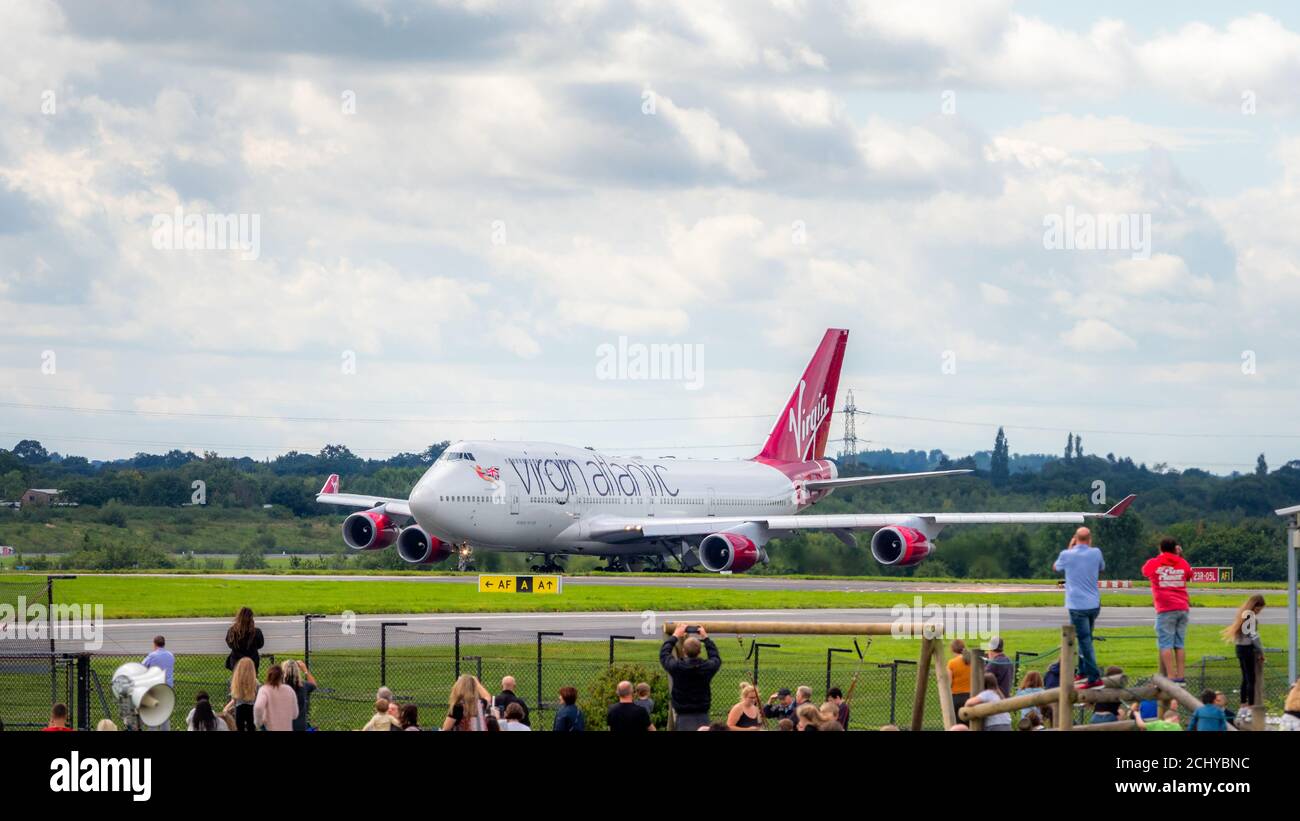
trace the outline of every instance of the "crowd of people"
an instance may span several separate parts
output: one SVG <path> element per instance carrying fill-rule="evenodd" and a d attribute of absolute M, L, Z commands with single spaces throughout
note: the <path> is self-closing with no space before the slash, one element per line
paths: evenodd
<path fill-rule="evenodd" d="M 1102 551 L 1093 544 L 1091 530 L 1081 526 L 1053 566 L 1065 579 L 1065 606 L 1077 640 L 1078 655 L 1073 684 L 1078 689 L 1101 688 L 1125 672 L 1118 666 L 1107 667 L 1104 676 L 1097 662 L 1092 633 L 1101 610 L 1099 576 L 1106 566 Z M 1155 628 L 1159 672 L 1176 684 L 1185 684 L 1185 647 L 1190 608 L 1188 588 L 1193 573 L 1176 539 L 1163 538 L 1157 554 L 1144 564 L 1142 574 L 1150 581 L 1155 613 Z M 1239 717 L 1246 718 L 1257 699 L 1257 672 L 1265 657 L 1259 633 L 1259 616 L 1265 605 L 1264 597 L 1255 593 L 1244 601 L 1231 624 L 1221 632 L 1223 640 L 1234 645 L 1242 676 L 1239 694 L 1240 710 L 1231 711 L 1225 693 L 1207 688 L 1200 695 L 1201 706 L 1187 719 L 1187 731 L 1223 731 Z M 983 680 L 971 685 L 972 652 L 960 638 L 951 643 L 952 658 L 947 662 L 954 710 L 959 716 L 961 707 L 995 703 L 1015 695 L 1026 695 L 1061 686 L 1060 661 L 1054 662 L 1044 675 L 1032 670 L 1024 676 L 1018 689 L 1012 687 L 1015 665 L 1005 654 L 1002 638 L 994 637 L 988 643 Z M 1154 699 L 1126 705 L 1118 701 L 1094 703 L 1089 723 L 1133 720 L 1140 730 L 1182 730 L 1180 715 L 1175 709 L 1159 717 Z M 1052 722 L 1052 705 L 1022 708 L 1014 727 L 1026 731 L 1040 730 Z M 1300 730 L 1300 681 L 1294 683 L 1284 705 L 1283 729 Z M 1013 729 L 1013 711 L 992 714 L 982 719 L 983 730 L 1004 731 Z M 954 730 L 968 729 L 968 722 L 960 719 Z"/>

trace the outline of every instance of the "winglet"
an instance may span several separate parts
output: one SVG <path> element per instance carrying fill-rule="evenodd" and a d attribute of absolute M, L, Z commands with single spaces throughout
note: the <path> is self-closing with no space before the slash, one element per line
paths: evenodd
<path fill-rule="evenodd" d="M 1136 494 L 1129 494 L 1104 514 L 1106 518 L 1116 518 L 1122 515 L 1136 498 Z"/>
<path fill-rule="evenodd" d="M 325 482 L 318 495 L 333 495 L 339 492 L 339 474 L 331 474 Z"/>

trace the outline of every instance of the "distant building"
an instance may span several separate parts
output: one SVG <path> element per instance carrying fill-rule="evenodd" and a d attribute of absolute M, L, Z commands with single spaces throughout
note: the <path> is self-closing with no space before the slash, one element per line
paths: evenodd
<path fill-rule="evenodd" d="M 26 491 L 23 495 L 20 500 L 23 505 L 45 505 L 54 502 L 61 492 L 56 489 L 38 489 L 34 488 Z"/>

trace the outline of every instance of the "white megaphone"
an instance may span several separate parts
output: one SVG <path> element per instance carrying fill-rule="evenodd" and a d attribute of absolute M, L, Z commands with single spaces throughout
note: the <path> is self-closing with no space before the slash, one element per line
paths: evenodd
<path fill-rule="evenodd" d="M 166 672 L 159 668 L 150 668 L 138 663 L 131 662 L 122 665 L 114 672 L 111 684 L 112 690 L 119 703 L 124 724 L 130 729 L 136 720 L 147 727 L 157 727 L 167 722 L 174 708 L 175 698 L 173 689 L 166 684 Z"/>

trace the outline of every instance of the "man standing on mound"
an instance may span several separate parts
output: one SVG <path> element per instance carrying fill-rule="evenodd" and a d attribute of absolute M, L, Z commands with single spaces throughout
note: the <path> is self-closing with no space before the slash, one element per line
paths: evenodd
<path fill-rule="evenodd" d="M 1189 599 L 1187 585 L 1192 575 L 1191 565 L 1181 556 L 1177 540 L 1165 538 L 1161 541 L 1159 554 L 1145 563 L 1142 569 L 1143 575 L 1150 580 L 1156 615 L 1156 628 L 1161 672 L 1176 682 L 1184 683 L 1185 642 L 1189 619 Z"/>
<path fill-rule="evenodd" d="M 1065 605 L 1076 632 L 1078 647 L 1078 674 L 1076 678 L 1082 688 L 1100 687 L 1102 683 L 1093 645 L 1093 628 L 1101 608 L 1098 581 L 1100 571 L 1106 569 L 1102 552 L 1091 544 L 1091 533 L 1088 527 L 1079 527 L 1068 548 L 1061 552 L 1052 568 L 1065 574 Z"/>

